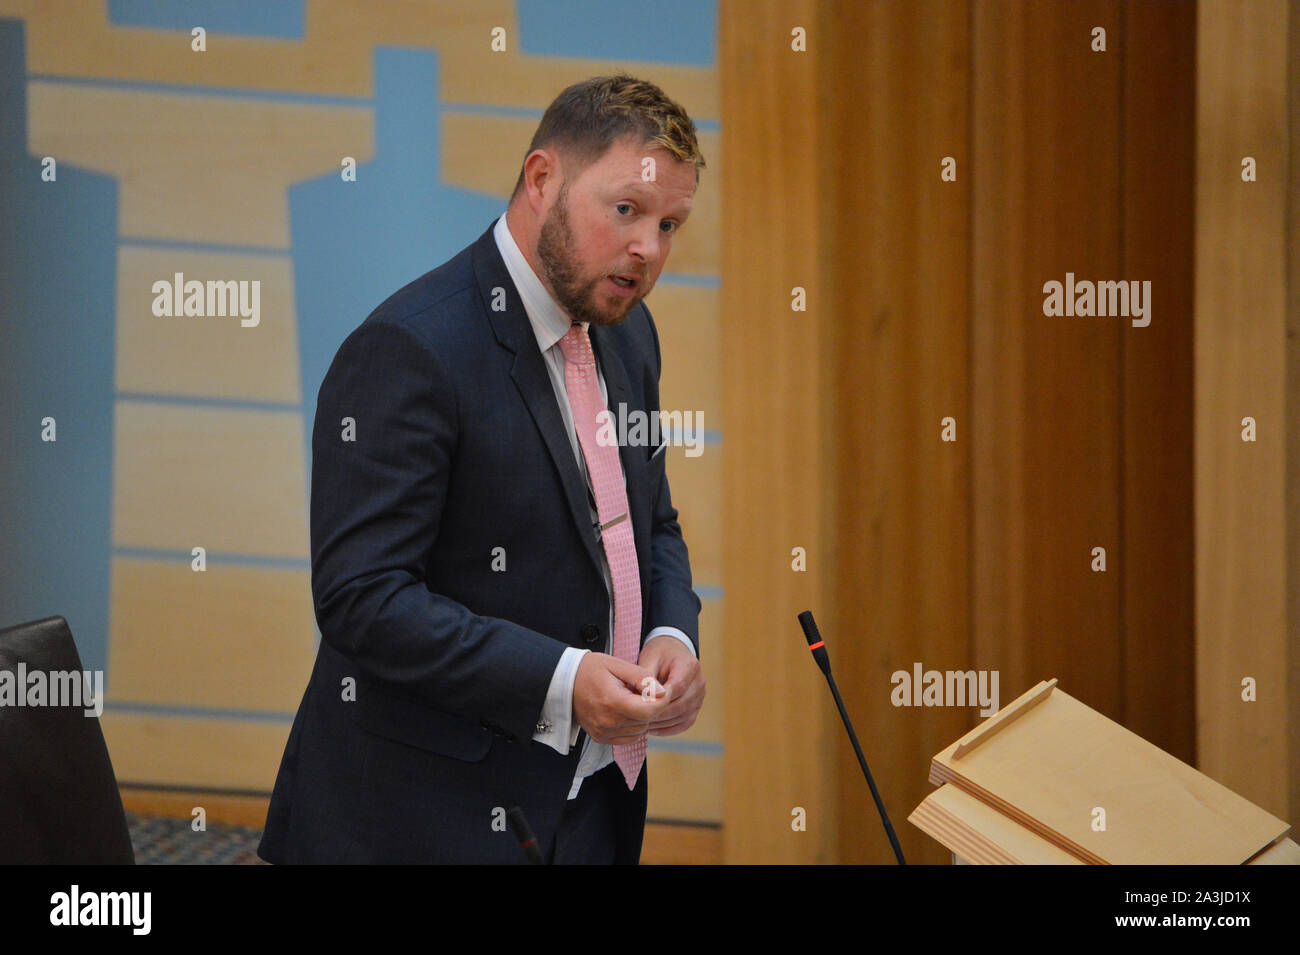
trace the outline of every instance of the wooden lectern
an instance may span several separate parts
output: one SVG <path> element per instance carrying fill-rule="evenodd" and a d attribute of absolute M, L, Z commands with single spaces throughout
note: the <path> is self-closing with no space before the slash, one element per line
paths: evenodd
<path fill-rule="evenodd" d="M 1037 685 L 933 757 L 929 779 L 940 786 L 911 813 L 908 820 L 952 851 L 955 862 L 990 864 L 1300 864 L 1300 846 L 1287 837 L 1289 825 L 1060 690 L 1056 678 Z"/>

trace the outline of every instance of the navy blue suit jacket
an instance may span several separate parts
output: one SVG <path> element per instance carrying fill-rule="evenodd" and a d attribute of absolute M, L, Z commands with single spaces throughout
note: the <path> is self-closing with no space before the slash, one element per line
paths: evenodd
<path fill-rule="evenodd" d="M 588 498 L 534 334 L 489 228 L 471 246 L 389 297 L 343 342 L 320 388 L 312 443 L 311 528 L 312 592 L 322 641 L 276 780 L 259 854 L 270 862 L 519 862 L 523 859 L 511 833 L 500 831 L 501 810 L 520 804 L 544 845 L 552 835 L 574 777 L 582 741 L 566 757 L 531 739 L 556 665 L 567 646 L 604 651 L 610 610 Z M 655 626 L 677 626 L 697 644 L 699 603 L 665 473 L 665 457 L 653 447 L 620 447 L 641 578 L 644 635 Z M 657 413 L 660 348 L 652 316 L 642 303 L 618 326 L 589 328 L 592 344 L 606 382 L 610 407 Z M 619 861 L 636 861 L 644 828 L 646 772 L 624 807 L 619 839 Z M 354 422 L 354 440 L 344 440 L 347 418 Z"/>

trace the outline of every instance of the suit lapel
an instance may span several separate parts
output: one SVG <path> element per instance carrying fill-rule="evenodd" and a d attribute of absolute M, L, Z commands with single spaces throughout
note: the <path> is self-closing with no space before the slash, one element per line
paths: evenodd
<path fill-rule="evenodd" d="M 570 515 L 595 569 L 603 575 L 601 554 L 590 516 L 587 488 L 579 470 L 557 405 L 553 388 L 520 298 L 496 246 L 491 226 L 475 244 L 474 261 L 482 301 L 499 343 L 514 354 L 511 376 L 542 437 L 563 486 Z M 502 300 L 494 291 L 499 288 L 504 290 L 505 311 L 493 311 L 491 303 Z"/>

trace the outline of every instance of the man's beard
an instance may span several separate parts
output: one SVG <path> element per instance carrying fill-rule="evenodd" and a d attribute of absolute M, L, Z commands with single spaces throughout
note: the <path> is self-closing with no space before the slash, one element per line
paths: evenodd
<path fill-rule="evenodd" d="M 594 302 L 595 289 L 607 276 L 599 275 L 584 283 L 579 273 L 575 239 L 567 215 L 567 184 L 565 184 L 541 228 L 537 245 L 537 253 L 546 277 L 559 305 L 573 320 L 599 326 L 616 325 L 624 321 L 630 312 L 643 298 L 639 295 L 618 302 L 622 309 L 612 314 L 597 307 Z"/>

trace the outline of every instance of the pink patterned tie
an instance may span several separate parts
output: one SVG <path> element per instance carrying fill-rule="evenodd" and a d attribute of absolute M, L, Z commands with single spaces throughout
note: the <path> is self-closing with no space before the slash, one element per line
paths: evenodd
<path fill-rule="evenodd" d="M 607 410 L 601 395 L 594 357 L 587 330 L 576 322 L 559 342 L 566 360 L 565 383 L 576 429 L 594 493 L 598 518 L 602 526 L 601 540 L 610 569 L 614 594 L 614 656 L 635 664 L 639 655 L 642 612 L 639 571 L 632 526 L 617 446 L 597 441 L 598 413 Z M 646 742 L 644 736 L 634 744 L 614 746 L 615 761 L 622 771 L 629 790 L 634 787 L 645 759 Z"/>

